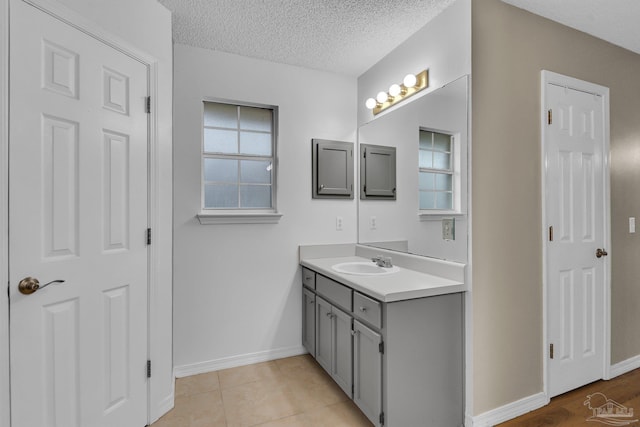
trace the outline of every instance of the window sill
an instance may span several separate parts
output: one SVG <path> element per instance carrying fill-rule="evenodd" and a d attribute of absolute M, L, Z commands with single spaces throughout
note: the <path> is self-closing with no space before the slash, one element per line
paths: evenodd
<path fill-rule="evenodd" d="M 444 218 L 454 218 L 461 219 L 467 216 L 465 214 L 460 212 L 448 211 L 433 211 L 427 212 L 419 211 L 418 216 L 420 221 L 438 221 Z"/>
<path fill-rule="evenodd" d="M 201 213 L 196 215 L 201 225 L 235 224 L 273 224 L 278 223 L 283 215 L 282 213 L 272 212 L 262 212 L 258 213 L 254 212 L 250 212 L 246 213 Z"/>

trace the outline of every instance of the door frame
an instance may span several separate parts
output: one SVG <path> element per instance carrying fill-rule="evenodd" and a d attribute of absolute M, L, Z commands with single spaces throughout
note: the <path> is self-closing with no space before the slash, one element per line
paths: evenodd
<path fill-rule="evenodd" d="M 106 31 L 87 18 L 54 0 L 21 0 L 66 23 L 140 62 L 147 67 L 148 84 L 148 93 L 151 98 L 151 109 L 148 122 L 148 227 L 155 231 L 161 229 L 160 196 L 160 172 L 166 161 L 160 158 L 160 138 L 158 117 L 159 77 L 159 61 L 151 55 L 134 47 L 131 43 Z M 0 283 L 9 283 L 9 252 L 8 183 L 9 111 L 9 0 L 0 0 L 0 114 L 0 198 L 5 202 L 5 208 L 0 210 Z M 148 359 L 153 360 L 157 353 L 155 343 L 168 333 L 152 326 L 167 323 L 159 320 L 165 316 L 160 311 L 163 304 L 159 299 L 157 286 L 161 269 L 162 253 L 157 245 L 149 245 L 148 250 L 147 304 L 148 310 L 147 349 Z M 9 300 L 7 294 L 0 285 L 0 425 L 11 426 L 9 343 Z M 147 387 L 147 418 L 149 422 L 154 421 L 173 405 L 173 391 L 169 397 L 170 402 L 155 402 L 160 395 L 161 380 L 156 387 L 150 378 Z"/>
<path fill-rule="evenodd" d="M 603 181 L 604 197 L 603 218 L 605 226 L 603 243 L 611 254 L 611 210 L 610 187 L 610 99 L 609 88 L 546 70 L 541 70 L 541 109 L 540 113 L 541 121 L 541 192 L 542 270 L 543 292 L 543 346 L 542 350 L 543 368 L 543 392 L 549 400 L 549 376 L 548 307 L 549 284 L 547 278 L 548 271 L 547 258 L 548 235 L 547 230 L 547 195 L 546 191 L 547 177 L 547 169 L 546 160 L 548 139 L 547 134 L 547 84 L 551 84 L 601 96 L 603 101 Z M 610 257 L 604 257 L 604 300 L 602 301 L 604 314 L 604 331 L 602 341 L 604 354 L 602 370 L 602 379 L 610 379 L 610 371 L 611 335 L 610 329 L 611 319 L 611 269 Z"/>

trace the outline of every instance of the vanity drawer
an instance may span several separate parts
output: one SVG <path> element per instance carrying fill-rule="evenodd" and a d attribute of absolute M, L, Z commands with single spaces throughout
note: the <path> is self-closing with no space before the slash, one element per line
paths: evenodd
<path fill-rule="evenodd" d="M 316 290 L 318 294 L 322 295 L 336 304 L 341 306 L 351 312 L 352 302 L 352 290 L 345 286 L 321 275 L 316 275 Z"/>
<path fill-rule="evenodd" d="M 303 285 L 311 289 L 316 289 L 316 274 L 315 272 L 304 267 L 302 269 L 302 277 Z"/>
<path fill-rule="evenodd" d="M 362 294 L 355 292 L 353 296 L 353 311 L 355 315 L 378 329 L 382 328 L 381 303 Z"/>

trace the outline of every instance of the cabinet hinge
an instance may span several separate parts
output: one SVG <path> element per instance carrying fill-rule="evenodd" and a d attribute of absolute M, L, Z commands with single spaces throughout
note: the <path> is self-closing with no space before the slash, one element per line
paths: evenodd
<path fill-rule="evenodd" d="M 382 340 L 379 344 L 379 352 L 383 354 L 384 354 L 384 343 Z"/>
<path fill-rule="evenodd" d="M 151 362 L 149 359 L 147 362 L 146 368 L 146 372 L 147 378 L 151 378 Z"/>
<path fill-rule="evenodd" d="M 554 344 L 551 343 L 550 345 L 549 354 L 551 359 L 555 358 L 554 357 Z"/>
<path fill-rule="evenodd" d="M 384 425 L 384 419 L 385 421 L 384 412 L 381 412 L 379 416 L 379 421 L 381 425 Z"/>
<path fill-rule="evenodd" d="M 147 96 L 145 100 L 145 112 L 148 114 L 150 114 L 151 110 L 151 97 L 149 96 Z"/>
<path fill-rule="evenodd" d="M 553 233 L 553 226 L 550 226 L 549 229 L 549 241 L 553 241 L 554 240 Z"/>
<path fill-rule="evenodd" d="M 549 109 L 548 112 L 548 124 L 551 125 L 552 123 L 552 109 Z"/>
<path fill-rule="evenodd" d="M 147 228 L 146 239 L 146 241 L 147 245 L 151 245 L 151 228 Z"/>

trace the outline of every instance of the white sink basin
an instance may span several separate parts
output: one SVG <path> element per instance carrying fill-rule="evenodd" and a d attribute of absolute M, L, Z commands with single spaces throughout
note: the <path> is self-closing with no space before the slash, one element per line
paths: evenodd
<path fill-rule="evenodd" d="M 395 266 L 387 268 L 378 266 L 373 262 L 359 261 L 357 262 L 348 262 L 336 264 L 332 266 L 333 270 L 340 273 L 358 275 L 382 275 L 391 274 L 399 271 L 400 269 Z"/>

